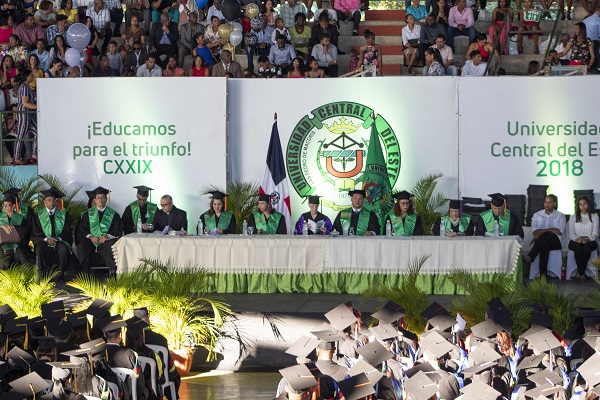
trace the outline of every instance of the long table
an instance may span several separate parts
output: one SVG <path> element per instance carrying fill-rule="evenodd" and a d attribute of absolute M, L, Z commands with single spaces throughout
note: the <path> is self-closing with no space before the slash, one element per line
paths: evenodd
<path fill-rule="evenodd" d="M 449 294 L 460 292 L 447 278 L 447 274 L 457 267 L 468 270 L 483 282 L 498 274 L 513 275 L 516 281 L 521 281 L 520 244 L 517 237 L 486 238 L 480 237 L 441 238 L 437 237 L 327 237 L 315 236 L 303 237 L 281 235 L 244 237 L 235 235 L 221 236 L 164 236 L 152 234 L 132 234 L 120 238 L 113 249 L 119 273 L 125 273 L 138 266 L 141 258 L 171 261 L 174 269 L 189 266 L 201 267 L 214 274 L 213 290 L 218 293 L 333 292 L 361 293 L 370 286 L 384 282 L 389 285 L 399 284 L 411 261 L 422 256 L 429 255 L 420 272 L 418 285 L 428 293 Z"/>

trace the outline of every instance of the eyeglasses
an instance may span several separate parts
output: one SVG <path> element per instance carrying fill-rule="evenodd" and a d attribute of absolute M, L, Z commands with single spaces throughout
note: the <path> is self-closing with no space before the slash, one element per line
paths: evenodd
<path fill-rule="evenodd" d="M 173 203 L 171 202 L 164 204 L 160 204 L 161 207 L 166 207 L 170 205 L 171 204 Z"/>

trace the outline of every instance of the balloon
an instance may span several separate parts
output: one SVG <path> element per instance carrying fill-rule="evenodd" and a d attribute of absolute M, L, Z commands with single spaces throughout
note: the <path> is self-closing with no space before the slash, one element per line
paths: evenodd
<path fill-rule="evenodd" d="M 85 65 L 87 61 L 88 56 L 86 52 L 85 51 L 81 51 L 79 59 L 81 68 L 83 68 Z"/>
<path fill-rule="evenodd" d="M 195 3 L 199 10 L 203 8 L 207 5 L 208 1 L 209 0 L 195 0 Z"/>
<path fill-rule="evenodd" d="M 251 19 L 259 15 L 260 10 L 259 9 L 258 5 L 254 3 L 251 3 L 246 6 L 245 15 L 249 18 Z"/>
<path fill-rule="evenodd" d="M 221 24 L 218 29 L 218 35 L 223 39 L 228 40 L 232 31 L 232 29 L 229 25 L 225 24 Z"/>
<path fill-rule="evenodd" d="M 252 32 L 250 32 L 245 35 L 244 40 L 246 46 L 253 46 L 257 44 L 258 43 L 258 39 L 257 35 Z"/>
<path fill-rule="evenodd" d="M 237 31 L 242 32 L 242 26 L 241 24 L 237 22 L 233 22 L 232 25 L 232 32 L 236 32 Z"/>
<path fill-rule="evenodd" d="M 230 43 L 234 46 L 236 46 L 240 44 L 243 38 L 243 33 L 240 31 L 234 31 L 230 34 L 229 39 Z"/>
<path fill-rule="evenodd" d="M 65 55 L 65 59 L 68 65 L 72 67 L 78 66 L 79 68 L 80 64 L 80 53 L 77 49 L 73 48 L 70 48 L 66 50 Z"/>
<path fill-rule="evenodd" d="M 80 52 L 84 50 L 88 46 L 90 39 L 90 32 L 86 25 L 79 23 L 73 23 L 68 29 L 66 33 L 66 39 L 69 45 Z"/>
<path fill-rule="evenodd" d="M 257 16 L 251 19 L 251 29 L 257 32 L 263 29 L 264 20 L 261 16 Z"/>
<path fill-rule="evenodd" d="M 240 3 L 236 0 L 224 0 L 221 7 L 221 11 L 223 15 L 227 20 L 232 21 L 238 19 L 240 14 L 241 8 Z"/>
<path fill-rule="evenodd" d="M 231 52 L 233 58 L 235 54 L 235 48 L 231 43 L 227 43 L 222 46 L 222 50 L 227 50 Z"/>

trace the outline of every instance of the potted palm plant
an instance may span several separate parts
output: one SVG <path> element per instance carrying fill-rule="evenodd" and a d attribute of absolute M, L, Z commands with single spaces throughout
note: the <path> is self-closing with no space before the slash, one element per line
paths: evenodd
<path fill-rule="evenodd" d="M 255 208 L 257 196 L 260 186 L 257 182 L 233 182 L 228 185 L 226 190 L 216 186 L 209 186 L 203 190 L 203 194 L 206 195 L 214 191 L 218 191 L 227 193 L 226 201 L 227 209 L 233 213 L 236 219 L 237 224 L 236 233 L 241 233 L 243 221 L 248 219 Z"/>

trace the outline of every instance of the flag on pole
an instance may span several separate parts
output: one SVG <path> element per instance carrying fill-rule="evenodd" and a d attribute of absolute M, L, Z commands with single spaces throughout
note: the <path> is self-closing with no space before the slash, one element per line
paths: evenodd
<path fill-rule="evenodd" d="M 376 119 L 374 115 L 372 119 L 371 133 L 367 153 L 366 165 L 362 180 L 363 182 L 363 189 L 366 193 L 366 197 L 364 203 L 365 208 L 376 213 L 382 228 L 383 233 L 385 229 L 385 221 L 386 217 L 393 207 L 392 191 L 387 170 L 386 160 L 383 153 L 376 126 Z"/>
<path fill-rule="evenodd" d="M 266 161 L 266 169 L 259 190 L 259 194 L 268 194 L 272 196 L 271 200 L 271 204 L 274 209 L 279 212 L 285 217 L 286 225 L 289 234 L 291 226 L 291 210 L 289 190 L 284 159 L 277 124 L 277 120 L 275 120 L 272 129 L 267 156 Z"/>

